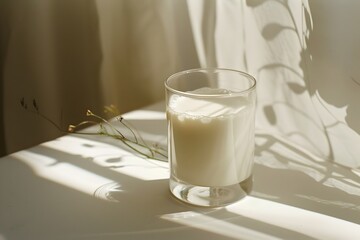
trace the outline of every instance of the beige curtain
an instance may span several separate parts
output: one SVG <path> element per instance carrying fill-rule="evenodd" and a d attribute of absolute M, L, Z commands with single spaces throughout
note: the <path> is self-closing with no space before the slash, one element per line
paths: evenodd
<path fill-rule="evenodd" d="M 163 100 L 163 80 L 173 72 L 189 68 L 217 66 L 247 71 L 258 79 L 257 145 L 258 161 L 263 161 L 271 151 L 276 158 L 270 161 L 273 167 L 282 167 L 280 159 L 294 155 L 320 162 L 325 160 L 352 167 L 360 167 L 360 109 L 356 106 L 360 99 L 360 30 L 356 27 L 359 17 L 360 2 L 356 0 L 228 0 L 224 1 L 206 0 L 185 1 L 181 0 L 146 0 L 142 1 L 120 0 L 86 0 L 68 1 L 46 0 L 5 0 L 2 8 L 4 21 L 1 27 L 1 66 L 2 70 L 4 126 L 7 151 L 11 152 L 57 136 L 58 131 L 45 122 L 21 109 L 19 102 L 23 96 L 30 106 L 34 97 L 43 113 L 64 125 L 82 120 L 87 108 L 101 113 L 102 106 L 113 103 L 123 112 L 155 102 Z"/>
<path fill-rule="evenodd" d="M 34 98 L 42 113 L 64 128 L 69 124 L 83 121 L 87 108 L 101 114 L 104 105 L 115 104 L 122 113 L 163 99 L 164 93 L 163 82 L 168 75 L 174 72 L 188 68 L 199 67 L 191 32 L 186 1 L 170 1 L 90 0 L 65 1 L 51 0 L 4 0 L 0 8 L 2 13 L 1 38 L 1 48 L 3 95 L 4 140 L 6 144 L 7 154 L 59 136 L 60 132 L 49 123 L 21 108 L 20 102 L 23 97 L 30 109 Z"/>

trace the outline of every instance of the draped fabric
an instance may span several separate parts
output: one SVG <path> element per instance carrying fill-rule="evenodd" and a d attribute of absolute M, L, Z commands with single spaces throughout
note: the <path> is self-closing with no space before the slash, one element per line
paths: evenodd
<path fill-rule="evenodd" d="M 172 73 L 189 68 L 208 67 L 230 68 L 250 72 L 257 80 L 257 128 L 256 139 L 258 161 L 262 161 L 270 154 L 276 158 L 262 164 L 271 164 L 275 167 L 282 167 L 279 159 L 290 158 L 296 154 L 315 162 L 328 161 L 350 167 L 360 167 L 360 110 L 357 105 L 360 100 L 360 31 L 356 26 L 359 19 L 360 2 L 356 0 L 339 1 L 335 0 L 197 0 L 193 1 L 171 0 L 148 0 L 142 1 L 120 0 L 86 0 L 68 1 L 46 0 L 7 0 L 2 2 L 1 53 L 0 62 L 3 100 L 4 138 L 8 153 L 60 135 L 58 131 L 44 121 L 22 109 L 19 102 L 23 97 L 30 107 L 34 98 L 42 112 L 64 126 L 82 120 L 87 108 L 101 113 L 102 105 L 114 104 L 123 112 L 162 100 L 164 96 L 163 81 Z M 282 153 L 273 151 L 282 148 Z"/>

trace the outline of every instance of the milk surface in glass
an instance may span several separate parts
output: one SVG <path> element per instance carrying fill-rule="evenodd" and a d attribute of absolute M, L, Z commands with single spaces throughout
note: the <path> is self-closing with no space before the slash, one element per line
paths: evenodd
<path fill-rule="evenodd" d="M 200 98 L 196 98 L 176 95 L 171 95 L 167 112 L 167 118 L 169 122 L 169 131 L 171 131 L 169 142 L 171 162 L 172 177 L 176 178 L 177 180 L 199 186 L 226 186 L 236 184 L 245 180 L 251 175 L 252 169 L 254 149 L 254 120 L 253 116 L 254 106 L 249 100 L 242 96 L 231 96 L 231 92 L 223 89 L 201 88 L 191 92 L 198 94 L 219 94 L 228 95 L 228 97 Z"/>

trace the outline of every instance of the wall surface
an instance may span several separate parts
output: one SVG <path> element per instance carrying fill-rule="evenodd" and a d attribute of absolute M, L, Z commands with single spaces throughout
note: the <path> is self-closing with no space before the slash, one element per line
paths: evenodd
<path fill-rule="evenodd" d="M 199 67 L 216 67 L 233 68 L 251 73 L 258 81 L 257 139 L 258 155 L 265 154 L 268 145 L 279 145 L 293 151 L 301 152 L 316 159 L 323 159 L 350 167 L 360 167 L 360 109 L 356 106 L 360 100 L 360 30 L 355 26 L 359 19 L 360 2 L 356 0 L 337 1 L 333 0 L 286 0 L 208 1 L 152 0 L 143 1 L 117 0 L 88 0 L 68 1 L 46 0 L 3 0 L 0 8 L 2 12 L 0 54 L 3 129 L 8 153 L 21 149 L 58 136 L 60 132 L 43 119 L 22 109 L 19 101 L 24 98 L 30 109 L 34 98 L 43 113 L 65 128 L 70 123 L 76 123 L 84 119 L 87 108 L 100 113 L 104 105 L 114 104 L 123 112 L 161 100 L 164 96 L 163 82 L 172 72 Z"/>

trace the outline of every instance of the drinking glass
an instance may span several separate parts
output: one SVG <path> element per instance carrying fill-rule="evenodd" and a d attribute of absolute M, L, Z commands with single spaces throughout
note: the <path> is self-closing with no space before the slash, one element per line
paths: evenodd
<path fill-rule="evenodd" d="M 166 108 L 168 131 L 168 150 L 170 169 L 170 191 L 178 199 L 184 202 L 199 206 L 214 207 L 223 206 L 240 200 L 250 192 L 252 185 L 252 176 L 254 153 L 254 136 L 256 93 L 256 82 L 255 78 L 244 72 L 229 69 L 213 68 L 187 70 L 173 74 L 165 81 L 166 97 Z"/>

